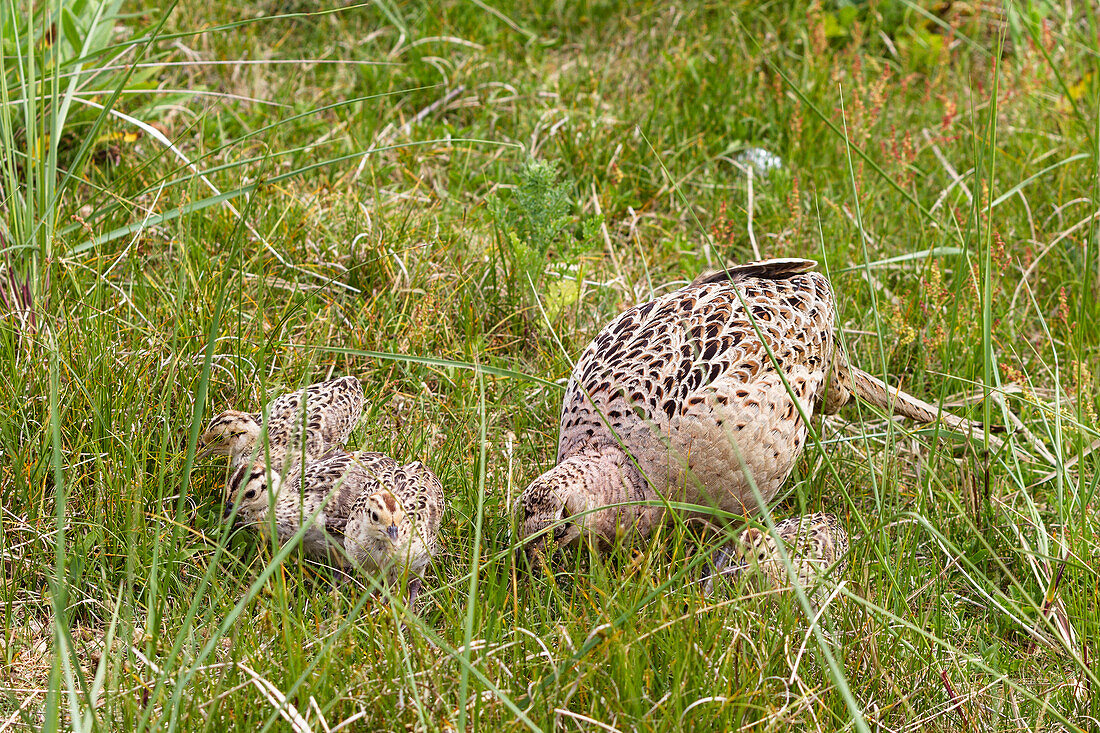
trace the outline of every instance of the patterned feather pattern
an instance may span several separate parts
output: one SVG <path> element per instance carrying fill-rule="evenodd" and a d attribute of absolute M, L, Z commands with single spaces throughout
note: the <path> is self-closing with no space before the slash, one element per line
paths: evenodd
<path fill-rule="evenodd" d="M 349 376 L 312 385 L 304 389 L 283 395 L 271 401 L 267 410 L 267 449 L 271 458 L 271 465 L 286 469 L 305 457 L 307 461 L 319 459 L 331 451 L 342 447 L 361 418 L 364 402 L 364 395 L 358 379 Z M 265 454 L 260 442 L 263 432 L 263 414 L 229 410 L 214 417 L 199 441 L 200 455 L 226 455 L 230 457 L 230 474 L 258 455 Z M 304 425 L 306 429 L 304 445 L 299 440 Z"/>
<path fill-rule="evenodd" d="M 785 259 L 750 263 L 704 274 L 683 288 L 627 310 L 611 321 L 584 350 L 575 366 L 563 401 L 556 466 L 533 481 L 513 505 L 521 541 L 530 553 L 546 544 L 571 545 L 584 536 L 604 547 L 623 535 L 647 535 L 664 517 L 664 500 L 718 508 L 740 515 L 755 514 L 771 502 L 790 473 L 808 438 L 807 416 L 837 410 L 856 396 L 886 411 L 929 423 L 939 417 L 952 429 L 981 433 L 981 425 L 947 414 L 848 365 L 834 338 L 835 300 L 830 284 L 810 260 Z"/>
<path fill-rule="evenodd" d="M 601 332 L 577 362 L 563 404 L 558 455 L 560 461 L 593 446 L 622 445 L 637 461 L 639 468 L 660 494 L 671 500 L 710 505 L 741 513 L 757 508 L 741 466 L 750 471 L 767 502 L 786 478 L 808 434 L 798 408 L 811 415 L 824 396 L 827 371 L 833 360 L 833 295 L 823 275 L 804 271 L 812 262 L 781 260 L 772 268 L 760 263 L 705 277 L 685 288 L 622 313 Z"/>
<path fill-rule="evenodd" d="M 277 465 L 285 459 L 297 462 L 303 449 L 307 461 L 317 460 L 334 449 L 342 447 L 361 418 L 364 404 L 364 396 L 360 382 L 356 377 L 347 376 L 310 386 L 305 389 L 280 396 L 270 403 L 268 413 L 267 432 L 271 450 L 273 464 Z M 306 430 L 304 443 L 299 440 L 304 424 Z M 303 415 L 303 400 L 306 407 Z"/>

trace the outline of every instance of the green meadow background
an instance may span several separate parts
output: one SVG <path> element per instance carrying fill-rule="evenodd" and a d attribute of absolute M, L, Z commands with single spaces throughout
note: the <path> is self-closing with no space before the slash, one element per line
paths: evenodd
<path fill-rule="evenodd" d="M 708 730 L 1009 731 L 1096 730 L 1100 723 L 1096 396 L 1100 270 L 1100 45 L 1096 3 L 801 0 L 770 2 L 560 2 L 474 0 L 336 5 L 288 0 L 179 2 L 168 9 L 117 0 L 2 0 L 0 25 L 0 730 Z M 513 561 L 508 503 L 555 459 L 559 407 L 573 359 L 614 314 L 683 285 L 706 268 L 760 257 L 812 257 L 838 293 L 838 328 L 853 363 L 939 406 L 1004 429 L 1005 447 L 973 442 L 854 406 L 822 420 L 773 510 L 776 519 L 817 510 L 834 512 L 853 533 L 847 574 L 819 614 L 791 594 L 738 578 L 705 597 L 695 582 L 714 548 L 729 537 L 674 525 L 605 557 L 573 552 L 535 576 Z M 225 459 L 193 460 L 198 432 L 212 415 L 344 373 L 361 378 L 369 407 L 351 443 L 432 466 L 449 496 L 442 543 L 416 617 L 378 596 L 369 577 L 347 577 L 221 523 Z M 779 167 L 753 167 L 755 147 L 778 157 Z"/>

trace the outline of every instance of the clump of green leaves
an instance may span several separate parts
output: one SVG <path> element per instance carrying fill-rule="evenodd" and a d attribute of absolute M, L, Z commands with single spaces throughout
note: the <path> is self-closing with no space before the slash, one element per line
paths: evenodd
<path fill-rule="evenodd" d="M 543 256 L 569 223 L 569 210 L 571 206 L 569 185 L 561 180 L 561 176 L 555 163 L 530 158 L 520 170 L 519 183 L 513 194 L 511 239 L 530 255 Z"/>
<path fill-rule="evenodd" d="M 510 291 L 519 295 L 527 311 L 537 310 L 539 301 L 552 322 L 579 297 L 580 258 L 593 247 L 599 222 L 597 217 L 579 217 L 573 214 L 572 182 L 564 178 L 554 162 L 528 159 L 519 170 L 517 185 L 505 196 L 498 199 L 493 209 L 502 258 Z M 566 275 L 543 286 L 550 266 L 562 273 L 577 270 L 576 278 Z"/>

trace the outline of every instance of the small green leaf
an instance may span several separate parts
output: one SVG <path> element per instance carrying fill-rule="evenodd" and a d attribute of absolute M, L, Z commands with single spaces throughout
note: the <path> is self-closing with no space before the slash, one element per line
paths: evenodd
<path fill-rule="evenodd" d="M 859 13 L 859 9 L 852 5 L 846 5 L 839 8 L 836 14 L 840 26 L 849 31 L 857 20 Z"/>
<path fill-rule="evenodd" d="M 826 38 L 831 39 L 847 36 L 847 31 L 841 24 L 837 13 L 826 13 L 823 17 Z"/>
<path fill-rule="evenodd" d="M 83 45 L 82 40 L 83 40 L 75 19 L 71 11 L 67 8 L 62 8 L 61 13 L 61 25 L 66 39 L 74 51 L 79 52 Z"/>
<path fill-rule="evenodd" d="M 576 302 L 580 292 L 580 287 L 576 280 L 560 279 L 549 283 L 544 298 L 544 305 L 548 318 L 552 323 L 557 321 L 563 312 Z"/>

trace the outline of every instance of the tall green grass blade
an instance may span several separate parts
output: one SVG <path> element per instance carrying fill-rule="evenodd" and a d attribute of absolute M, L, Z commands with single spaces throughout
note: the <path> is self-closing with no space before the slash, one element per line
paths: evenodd
<path fill-rule="evenodd" d="M 469 582 L 463 626 L 463 656 L 466 662 L 462 668 L 459 686 L 459 705 L 457 726 L 459 731 L 466 731 L 467 715 L 465 701 L 468 695 L 469 673 L 477 605 L 480 568 L 480 556 L 484 507 L 487 443 L 486 433 L 487 417 L 485 413 L 485 385 L 478 372 L 480 426 L 476 505 L 474 520 L 474 535 L 473 552 L 470 562 Z M 475 700 L 475 716 L 478 708 Z"/>

